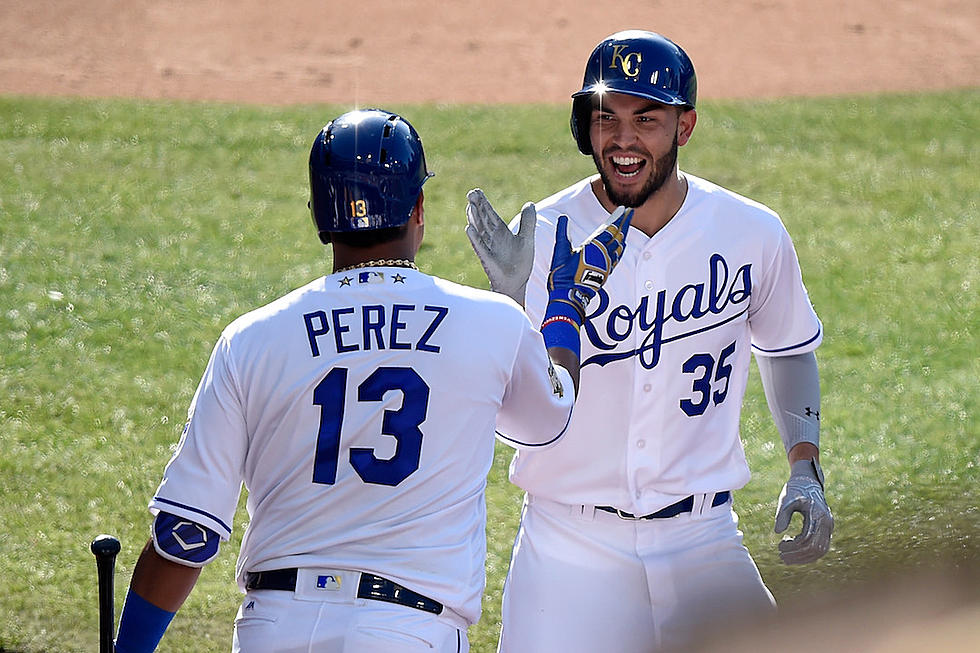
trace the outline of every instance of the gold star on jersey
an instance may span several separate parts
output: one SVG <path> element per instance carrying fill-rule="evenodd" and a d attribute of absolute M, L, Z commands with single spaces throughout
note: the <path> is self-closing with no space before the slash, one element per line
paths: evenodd
<path fill-rule="evenodd" d="M 398 267 L 419 270 L 415 263 L 407 259 L 378 259 L 355 264 L 339 268 L 333 273 L 346 272 L 361 270 L 353 273 L 353 276 L 345 275 L 339 282 L 340 286 L 351 286 L 352 282 L 356 280 L 358 284 L 383 284 L 387 279 L 391 279 L 392 283 L 405 283 L 406 278 L 403 274 L 395 273 L 386 277 L 386 272 L 366 269 L 381 267 Z"/>

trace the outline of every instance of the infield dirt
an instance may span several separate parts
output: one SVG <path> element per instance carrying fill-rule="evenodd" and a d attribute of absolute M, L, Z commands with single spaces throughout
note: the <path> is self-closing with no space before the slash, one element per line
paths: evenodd
<path fill-rule="evenodd" d="M 697 67 L 701 99 L 838 94 L 980 86 L 980 6 L 976 0 L 771 0 L 608 3 L 554 0 L 432 2 L 428 0 L 356 1 L 292 0 L 286 4 L 255 0 L 206 1 L 16 0 L 0 7 L 0 94 L 200 99 L 269 104 L 322 103 L 363 106 L 369 103 L 489 103 L 564 102 L 579 87 L 586 57 L 596 43 L 610 33 L 627 28 L 651 29 L 673 38 L 687 50 Z"/>

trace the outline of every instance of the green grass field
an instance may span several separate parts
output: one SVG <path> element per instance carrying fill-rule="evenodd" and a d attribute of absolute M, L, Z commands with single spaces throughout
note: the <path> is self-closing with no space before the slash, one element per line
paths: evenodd
<path fill-rule="evenodd" d="M 136 557 L 150 531 L 145 508 L 179 435 L 186 410 L 216 337 L 228 321 L 329 270 L 329 254 L 318 243 L 306 208 L 308 147 L 323 122 L 349 107 L 255 108 L 221 104 L 0 98 L 0 583 L 0 651 L 95 651 L 97 644 L 96 575 L 88 544 L 101 531 L 117 535 L 123 543 L 116 574 L 117 617 Z M 681 166 L 779 210 L 796 243 L 810 295 L 826 327 L 826 340 L 818 352 L 823 386 L 823 457 L 837 526 L 833 548 L 822 562 L 803 568 L 784 568 L 776 555 L 771 513 L 787 469 L 754 368 L 741 425 L 755 478 L 735 499 L 747 543 L 777 599 L 791 605 L 815 594 L 939 564 L 974 570 L 980 563 L 980 431 L 978 427 L 980 294 L 980 89 L 939 93 L 759 102 L 702 102 L 694 140 L 681 151 Z M 465 191 L 479 185 L 506 216 L 591 172 L 591 159 L 577 154 L 567 128 L 567 107 L 397 106 L 420 130 L 435 177 L 426 185 L 427 239 L 418 261 L 427 272 L 484 288 L 487 281 L 463 234 Z M 160 651 L 227 651 L 239 595 L 232 579 L 238 539 L 208 568 L 163 640 Z M 501 446 L 489 483 L 488 582 L 483 621 L 470 632 L 473 652 L 494 651 L 501 590 L 521 497 L 506 481 L 507 451 Z M 239 539 L 247 518 L 241 509 L 234 525 Z"/>

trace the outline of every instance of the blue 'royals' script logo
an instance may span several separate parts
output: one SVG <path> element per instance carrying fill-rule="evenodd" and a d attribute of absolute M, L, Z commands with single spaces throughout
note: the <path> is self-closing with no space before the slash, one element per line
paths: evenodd
<path fill-rule="evenodd" d="M 719 316 L 732 306 L 747 302 L 752 294 L 751 263 L 744 264 L 732 274 L 726 259 L 716 252 L 708 260 L 708 282 L 687 284 L 680 288 L 668 304 L 667 290 L 660 290 L 655 296 L 656 306 L 651 316 L 651 296 L 643 296 L 635 310 L 623 305 L 609 309 L 609 297 L 604 288 L 600 290 L 584 325 L 589 340 L 596 349 L 610 353 L 595 354 L 584 361 L 583 365 L 596 364 L 602 366 L 612 362 L 638 356 L 642 366 L 647 369 L 656 368 L 664 344 L 698 334 L 724 325 L 736 319 L 748 310 L 748 306 L 716 322 L 703 325 L 699 322 L 692 329 L 664 338 L 664 327 L 667 322 L 683 323 L 692 320 L 699 321 L 707 316 Z M 611 351 L 631 336 L 634 327 L 645 334 L 637 348 L 626 351 Z"/>

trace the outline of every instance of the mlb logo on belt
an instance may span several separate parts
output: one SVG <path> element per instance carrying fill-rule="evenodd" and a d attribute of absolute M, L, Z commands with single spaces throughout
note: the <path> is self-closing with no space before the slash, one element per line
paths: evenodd
<path fill-rule="evenodd" d="M 340 576 L 329 574 L 324 575 L 318 575 L 316 581 L 316 588 L 321 590 L 336 591 L 341 589 L 342 577 Z"/>

